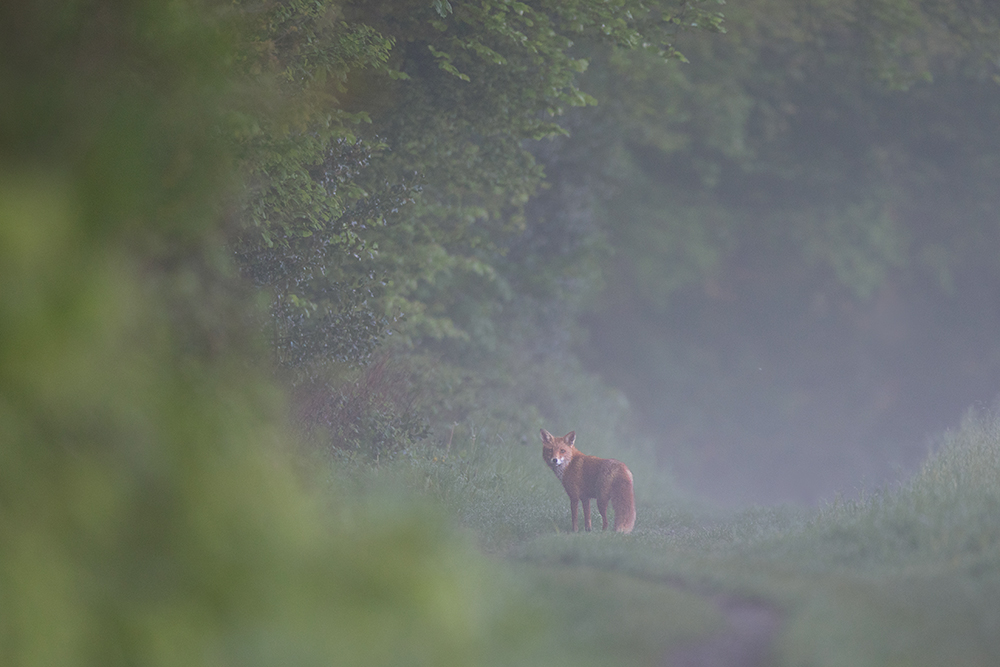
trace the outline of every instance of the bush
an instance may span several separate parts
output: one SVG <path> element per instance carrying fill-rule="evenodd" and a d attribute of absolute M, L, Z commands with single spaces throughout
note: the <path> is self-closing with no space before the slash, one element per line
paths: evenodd
<path fill-rule="evenodd" d="M 302 430 L 315 441 L 336 451 L 357 453 L 376 461 L 393 456 L 425 438 L 428 433 L 428 425 L 418 406 L 419 390 L 404 368 L 394 363 L 389 356 L 383 355 L 372 363 L 357 370 L 354 380 L 332 379 L 314 379 L 301 384 L 296 391 L 296 411 Z"/>

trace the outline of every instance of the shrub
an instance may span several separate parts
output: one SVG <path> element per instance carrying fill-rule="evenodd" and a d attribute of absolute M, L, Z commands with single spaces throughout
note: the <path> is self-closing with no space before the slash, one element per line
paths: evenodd
<path fill-rule="evenodd" d="M 383 355 L 372 363 L 359 369 L 354 380 L 341 381 L 322 379 L 310 380 L 297 389 L 296 407 L 301 426 L 312 438 L 335 450 L 359 453 L 373 460 L 379 460 L 398 453 L 427 437 L 428 425 L 418 408 L 419 391 L 406 369 L 394 363 L 389 356 Z"/>

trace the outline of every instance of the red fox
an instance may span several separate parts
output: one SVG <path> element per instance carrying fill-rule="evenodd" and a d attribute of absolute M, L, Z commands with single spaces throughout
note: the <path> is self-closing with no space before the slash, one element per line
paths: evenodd
<path fill-rule="evenodd" d="M 632 531 L 636 518 L 632 474 L 625 464 L 613 459 L 605 459 L 580 453 L 575 447 L 575 431 L 557 439 L 542 428 L 543 454 L 544 460 L 562 482 L 571 503 L 572 531 L 578 531 L 577 512 L 577 503 L 582 500 L 585 529 L 591 531 L 590 499 L 595 498 L 602 518 L 604 531 L 608 528 L 607 509 L 610 500 L 614 510 L 614 531 L 628 533 Z"/>

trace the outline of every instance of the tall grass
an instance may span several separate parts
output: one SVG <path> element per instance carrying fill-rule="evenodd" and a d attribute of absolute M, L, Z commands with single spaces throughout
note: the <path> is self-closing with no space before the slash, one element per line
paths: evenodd
<path fill-rule="evenodd" d="M 1000 566 L 1000 451 L 1000 412 L 967 413 L 958 429 L 947 433 L 941 439 L 938 450 L 930 455 L 916 475 L 895 487 L 869 494 L 857 500 L 835 502 L 817 515 L 795 546 L 807 545 L 815 562 L 846 567 L 915 565 L 922 563 L 947 563 L 953 566 L 991 563 Z"/>
<path fill-rule="evenodd" d="M 780 642 L 783 664 L 846 665 L 1000 665 L 1000 439 L 1000 412 L 969 412 L 956 430 L 945 434 L 917 474 L 898 485 L 855 500 L 833 502 L 801 527 L 757 541 L 731 561 L 730 570 L 744 569 L 739 578 L 784 605 L 788 621 Z"/>

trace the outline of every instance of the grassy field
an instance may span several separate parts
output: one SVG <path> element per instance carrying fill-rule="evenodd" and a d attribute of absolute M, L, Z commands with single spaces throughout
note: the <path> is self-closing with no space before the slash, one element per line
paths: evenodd
<path fill-rule="evenodd" d="M 340 461 L 335 483 L 353 485 L 357 497 L 381 498 L 396 494 L 400 503 L 414 490 L 442 505 L 483 557 L 488 576 L 523 627 L 502 641 L 517 637 L 520 664 L 626 665 L 670 665 L 670 657 L 726 629 L 725 600 L 744 601 L 773 611 L 779 621 L 769 633 L 770 664 L 831 666 L 902 665 L 1000 665 L 1000 419 L 994 415 L 969 415 L 957 431 L 948 434 L 914 478 L 854 501 L 836 501 L 815 512 L 791 508 L 753 508 L 726 516 L 705 510 L 671 490 L 670 484 L 649 484 L 656 492 L 644 492 L 642 469 L 636 468 L 639 519 L 633 535 L 568 533 L 568 503 L 559 484 L 543 464 L 534 444 L 457 445 L 446 454 L 430 448 L 379 467 Z M 496 654 L 511 658 L 509 643 Z"/>

